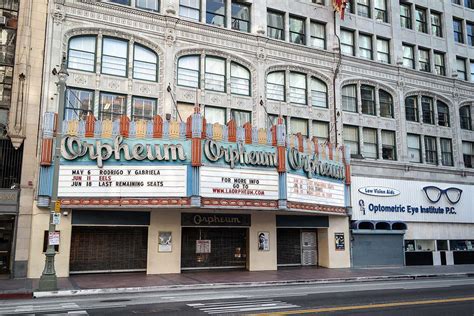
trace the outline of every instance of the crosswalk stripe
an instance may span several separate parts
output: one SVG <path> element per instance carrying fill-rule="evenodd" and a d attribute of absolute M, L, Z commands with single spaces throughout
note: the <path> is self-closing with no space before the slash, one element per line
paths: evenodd
<path fill-rule="evenodd" d="M 260 300 L 231 301 L 227 302 L 215 302 L 203 303 L 187 304 L 187 306 L 192 307 L 210 315 L 217 314 L 226 314 L 242 312 L 258 311 L 271 310 L 284 309 L 295 308 L 299 308 L 299 306 L 276 300 L 268 299 L 264 299 Z"/>
<path fill-rule="evenodd" d="M 277 302 L 270 299 L 266 299 L 268 300 L 260 300 L 244 301 L 240 301 L 221 303 L 201 303 L 200 306 L 211 307 L 228 306 L 244 304 L 252 304 L 252 303 L 256 304 L 260 303 L 264 303 Z M 188 306 L 191 306 L 189 303 Z"/>

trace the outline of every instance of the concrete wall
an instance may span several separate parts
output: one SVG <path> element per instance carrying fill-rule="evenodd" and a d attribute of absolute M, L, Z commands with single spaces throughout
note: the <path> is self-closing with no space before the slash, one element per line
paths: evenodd
<path fill-rule="evenodd" d="M 277 259 L 276 226 L 276 217 L 274 213 L 266 212 L 252 212 L 251 225 L 249 232 L 249 250 L 248 269 L 249 271 L 272 270 L 277 270 Z M 270 251 L 258 251 L 258 236 L 259 232 L 269 232 L 269 241 Z"/>
<path fill-rule="evenodd" d="M 318 241 L 319 261 L 319 265 L 328 268 L 346 268 L 350 267 L 350 247 L 349 224 L 347 217 L 329 216 L 329 228 L 325 229 L 318 229 Z M 345 250 L 335 250 L 335 233 L 344 233 L 345 241 Z"/>
<path fill-rule="evenodd" d="M 408 222 L 407 225 L 407 230 L 405 235 L 405 239 L 432 239 L 449 240 L 460 239 L 464 240 L 469 239 L 474 240 L 474 224 L 464 224 L 442 223 L 420 223 Z"/>

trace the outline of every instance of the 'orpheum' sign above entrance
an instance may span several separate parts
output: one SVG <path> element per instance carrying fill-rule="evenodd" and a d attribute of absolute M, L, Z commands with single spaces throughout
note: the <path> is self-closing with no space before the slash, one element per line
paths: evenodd
<path fill-rule="evenodd" d="M 312 178 L 315 176 L 319 176 L 328 177 L 341 180 L 345 178 L 345 170 L 343 165 L 332 161 L 326 161 L 320 160 L 318 155 L 301 153 L 296 148 L 292 148 L 288 150 L 288 161 L 290 168 L 296 171 L 303 170 L 306 174 L 308 178 Z"/>

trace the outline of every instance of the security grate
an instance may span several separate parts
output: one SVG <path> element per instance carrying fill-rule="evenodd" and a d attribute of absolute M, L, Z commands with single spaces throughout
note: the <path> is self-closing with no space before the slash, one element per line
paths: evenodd
<path fill-rule="evenodd" d="M 301 265 L 301 233 L 300 229 L 277 228 L 277 265 Z"/>

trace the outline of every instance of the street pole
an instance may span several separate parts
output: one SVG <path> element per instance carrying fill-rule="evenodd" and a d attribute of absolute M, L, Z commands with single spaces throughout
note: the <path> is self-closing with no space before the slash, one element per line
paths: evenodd
<path fill-rule="evenodd" d="M 53 216 L 58 195 L 58 183 L 61 152 L 62 128 L 62 124 L 64 117 L 65 96 L 66 88 L 66 80 L 69 75 L 66 68 L 66 58 L 63 56 L 60 69 L 58 73 L 58 84 L 59 98 L 55 143 L 54 151 L 52 189 L 50 205 L 50 214 L 48 235 L 56 230 L 56 226 L 53 222 Z M 47 250 L 45 254 L 45 265 L 39 283 L 39 291 L 53 291 L 57 290 L 57 278 L 54 264 L 55 252 L 54 245 L 49 245 L 49 237 L 48 242 Z"/>

